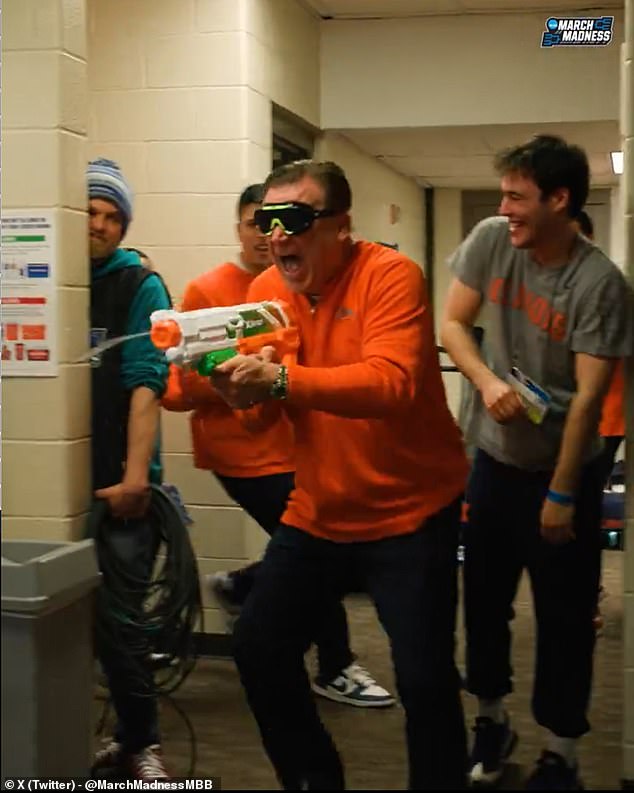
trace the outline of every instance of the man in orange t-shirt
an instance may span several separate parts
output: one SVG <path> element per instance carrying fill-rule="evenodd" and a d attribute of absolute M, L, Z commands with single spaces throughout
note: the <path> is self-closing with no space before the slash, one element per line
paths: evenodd
<path fill-rule="evenodd" d="M 221 365 L 211 379 L 227 400 L 264 426 L 285 412 L 293 423 L 296 441 L 296 483 L 279 527 L 270 541 L 252 591 L 234 630 L 234 656 L 267 752 L 284 789 L 331 790 L 344 788 L 343 767 L 312 699 L 303 657 L 319 618 L 320 603 L 360 583 L 373 600 L 390 642 L 398 689 L 406 715 L 410 789 L 459 789 L 465 787 L 466 743 L 459 677 L 454 660 L 457 552 L 461 497 L 468 472 L 460 434 L 446 403 L 423 274 L 415 263 L 385 246 L 351 239 L 351 191 L 344 173 L 336 164 L 304 161 L 277 168 L 266 180 L 263 206 L 255 215 L 259 228 L 270 237 L 274 265 L 254 280 L 248 300 L 279 299 L 289 304 L 298 322 L 301 344 L 296 362 L 280 366 L 269 349 L 258 356 L 240 356 Z"/>
<path fill-rule="evenodd" d="M 181 411 L 192 410 L 191 425 L 196 468 L 212 471 L 229 496 L 238 504 L 271 536 L 277 528 L 294 484 L 294 441 L 291 425 L 284 416 L 260 433 L 253 433 L 243 427 L 233 411 L 210 384 L 208 379 L 172 366 L 163 405 L 166 409 Z M 253 281 L 271 262 L 267 239 L 258 230 L 253 219 L 254 213 L 261 205 L 263 184 L 246 187 L 239 198 L 237 231 L 241 246 L 240 263 L 227 262 L 200 276 L 187 285 L 181 307 L 182 311 L 236 305 L 246 302 L 248 290 Z M 316 694 L 340 703 L 360 707 L 386 707 L 394 704 L 394 697 L 374 681 L 366 670 L 357 663 L 350 649 L 347 616 L 340 599 L 333 599 L 321 608 L 322 620 L 315 633 L 320 673 L 312 686 Z M 209 576 L 209 583 L 219 603 L 233 617 L 238 614 L 252 587 L 259 562 L 238 570 Z"/>
<path fill-rule="evenodd" d="M 603 439 L 604 447 L 603 456 L 605 480 L 607 485 L 611 477 L 618 450 L 625 437 L 624 395 L 625 389 L 625 382 L 624 361 L 620 360 L 616 367 L 607 393 L 604 400 L 599 431 Z"/>

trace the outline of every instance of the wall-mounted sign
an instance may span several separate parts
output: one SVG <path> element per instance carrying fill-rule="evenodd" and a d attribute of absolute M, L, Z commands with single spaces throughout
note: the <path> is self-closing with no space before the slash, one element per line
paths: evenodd
<path fill-rule="evenodd" d="M 58 372 L 56 341 L 55 224 L 54 212 L 50 210 L 15 210 L 5 209 L 2 218 L 2 285 L 1 308 L 2 334 L 2 375 L 27 377 L 36 376 L 55 376 Z"/>

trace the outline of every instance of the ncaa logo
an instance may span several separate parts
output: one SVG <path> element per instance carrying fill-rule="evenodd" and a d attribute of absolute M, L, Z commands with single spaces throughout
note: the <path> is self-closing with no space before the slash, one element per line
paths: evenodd
<path fill-rule="evenodd" d="M 589 47 L 606 46 L 611 43 L 613 38 L 614 16 L 604 16 L 602 17 L 581 17 L 571 18 L 549 17 L 545 23 L 546 31 L 542 33 L 541 48 L 564 46 L 574 46 Z"/>

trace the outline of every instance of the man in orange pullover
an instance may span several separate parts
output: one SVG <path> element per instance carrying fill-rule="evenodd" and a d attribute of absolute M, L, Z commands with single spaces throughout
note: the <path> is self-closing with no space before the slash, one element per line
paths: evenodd
<path fill-rule="evenodd" d="M 298 320 L 301 342 L 297 361 L 286 366 L 275 363 L 270 349 L 257 356 L 239 356 L 221 365 L 212 380 L 228 401 L 264 426 L 278 420 L 283 408 L 295 427 L 296 483 L 279 527 L 270 541 L 252 591 L 234 630 L 234 656 L 267 752 L 285 789 L 331 790 L 344 788 L 343 767 L 313 702 L 303 657 L 319 618 L 320 603 L 359 581 L 371 596 L 390 641 L 399 694 L 406 713 L 410 789 L 459 789 L 465 786 L 466 741 L 458 675 L 454 661 L 457 550 L 461 496 L 468 472 L 460 434 L 450 413 L 443 388 L 423 274 L 417 264 L 385 246 L 351 240 L 351 191 L 344 173 L 336 164 L 305 161 L 278 168 L 266 180 L 263 207 L 255 214 L 258 227 L 269 236 L 275 266 L 256 278 L 249 291 L 248 300 L 279 299 L 288 303 Z"/>
<path fill-rule="evenodd" d="M 192 411 L 191 422 L 195 467 L 213 472 L 227 493 L 270 535 L 278 528 L 289 495 L 294 486 L 293 432 L 285 416 L 262 432 L 250 433 L 205 377 L 172 366 L 163 405 L 168 410 Z M 261 204 L 263 184 L 246 187 L 239 198 L 237 231 L 241 246 L 240 263 L 226 262 L 187 284 L 181 308 L 185 311 L 245 303 L 251 282 L 270 264 L 269 245 L 255 225 L 254 214 Z M 315 692 L 334 701 L 359 707 L 386 707 L 395 703 L 394 697 L 374 681 L 365 669 L 357 663 L 350 649 L 346 612 L 341 600 L 333 599 L 321 609 L 322 620 L 315 633 L 320 673 L 312 685 Z M 218 601 L 229 614 L 236 615 L 250 592 L 259 562 L 239 570 L 210 576 L 209 583 Z"/>

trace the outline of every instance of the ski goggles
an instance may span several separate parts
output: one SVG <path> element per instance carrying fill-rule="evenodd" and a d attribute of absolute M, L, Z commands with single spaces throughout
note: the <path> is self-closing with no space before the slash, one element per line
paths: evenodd
<path fill-rule="evenodd" d="M 277 226 L 287 235 L 298 235 L 307 231 L 317 218 L 328 217 L 338 214 L 335 210 L 325 209 L 315 210 L 311 205 L 300 202 L 290 202 L 282 204 L 265 204 L 254 212 L 254 220 L 261 233 L 267 236 L 271 235 Z"/>

